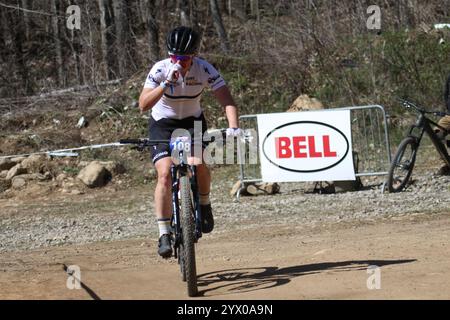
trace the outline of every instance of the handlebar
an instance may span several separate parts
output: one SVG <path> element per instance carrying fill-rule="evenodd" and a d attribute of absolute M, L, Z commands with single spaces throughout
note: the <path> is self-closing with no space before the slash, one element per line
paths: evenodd
<path fill-rule="evenodd" d="M 156 140 L 145 138 L 140 138 L 138 139 L 120 139 L 119 142 L 121 144 L 133 144 L 146 146 L 150 146 L 156 144 L 161 144 L 165 143 L 167 144 L 171 142 L 168 140 Z"/>
<path fill-rule="evenodd" d="M 412 102 L 405 99 L 398 98 L 398 99 L 405 108 L 412 108 L 414 109 L 418 112 L 422 114 L 433 114 L 433 115 L 442 117 L 448 115 L 450 115 L 449 113 L 438 111 L 429 111 L 425 110 L 425 108 L 421 106 L 419 106 Z"/>
<path fill-rule="evenodd" d="M 154 139 L 144 138 L 132 139 L 126 138 L 128 139 L 120 139 L 119 142 L 121 144 L 131 144 L 135 145 L 138 149 L 142 150 L 146 147 L 149 147 L 158 144 L 170 144 L 172 140 L 168 139 L 163 140 L 159 139 Z M 223 139 L 226 139 L 226 129 L 222 129 L 218 130 L 221 134 Z M 215 136 L 212 136 L 210 141 L 207 142 L 215 142 L 216 138 Z M 199 140 L 194 138 L 195 139 L 191 139 L 191 143 L 195 143 Z M 200 139 L 200 142 L 203 142 L 203 139 Z"/>

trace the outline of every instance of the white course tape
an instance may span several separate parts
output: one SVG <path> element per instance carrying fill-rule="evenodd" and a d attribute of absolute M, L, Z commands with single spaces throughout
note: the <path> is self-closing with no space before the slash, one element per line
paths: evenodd
<path fill-rule="evenodd" d="M 34 155 L 45 154 L 53 156 L 77 156 L 78 154 L 73 152 L 73 151 L 80 150 L 93 149 L 109 147 L 116 147 L 125 146 L 125 145 L 118 142 L 114 142 L 116 143 L 100 144 L 92 145 L 79 147 L 75 148 L 62 149 L 58 150 L 46 151 L 32 153 L 24 154 L 11 155 L 5 156 L 0 156 L 0 159 L 4 159 L 20 157 L 24 157 Z"/>

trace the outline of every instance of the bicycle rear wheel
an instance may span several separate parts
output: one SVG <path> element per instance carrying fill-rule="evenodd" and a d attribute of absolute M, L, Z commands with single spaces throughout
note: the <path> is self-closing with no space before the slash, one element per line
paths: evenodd
<path fill-rule="evenodd" d="M 190 297 L 194 296 L 198 293 L 197 280 L 195 254 L 195 225 L 193 208 L 189 178 L 188 176 L 183 176 L 180 178 L 181 208 L 181 219 L 182 239 L 180 251 L 182 262 L 182 276 L 183 280 L 186 279 L 188 294 Z"/>
<path fill-rule="evenodd" d="M 387 184 L 389 192 L 398 192 L 404 189 L 408 182 L 411 176 L 414 166 L 418 147 L 417 140 L 413 137 L 407 137 L 401 142 L 393 159 L 389 170 L 388 175 Z"/>

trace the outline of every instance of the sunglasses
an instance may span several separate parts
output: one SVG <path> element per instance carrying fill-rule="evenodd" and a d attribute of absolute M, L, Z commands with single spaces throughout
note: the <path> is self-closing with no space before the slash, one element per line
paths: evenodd
<path fill-rule="evenodd" d="M 192 58 L 194 56 L 190 55 L 177 55 L 169 54 L 170 58 L 174 61 L 186 61 Z"/>

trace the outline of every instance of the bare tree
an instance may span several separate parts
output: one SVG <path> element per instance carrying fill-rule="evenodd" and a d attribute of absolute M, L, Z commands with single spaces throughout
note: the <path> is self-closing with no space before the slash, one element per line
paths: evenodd
<path fill-rule="evenodd" d="M 159 34 L 159 27 L 158 23 L 156 19 L 156 13 L 157 9 L 156 4 L 156 0 L 142 0 L 143 8 L 143 12 L 148 33 L 149 44 L 150 48 L 150 57 L 151 61 L 156 62 L 160 57 Z"/>
<path fill-rule="evenodd" d="M 17 71 L 21 78 L 20 87 L 16 87 L 14 95 L 19 95 L 23 92 L 16 92 L 19 90 L 24 91 L 26 95 L 31 95 L 33 92 L 32 88 L 31 81 L 26 63 L 25 53 L 23 47 L 24 42 L 25 42 L 23 22 L 23 17 L 20 13 L 16 12 L 15 13 L 10 10 L 5 15 L 9 32 L 13 35 L 11 39 L 13 41 L 11 51 L 14 57 L 14 62 Z"/>
<path fill-rule="evenodd" d="M 210 0 L 211 14 L 212 12 L 213 23 L 215 27 L 220 40 L 221 49 L 225 52 L 229 52 L 230 51 L 230 47 L 225 29 L 223 25 L 222 18 L 217 4 L 217 0 Z"/>
<path fill-rule="evenodd" d="M 257 18 L 258 23 L 260 20 L 259 4 L 259 0 L 250 0 L 250 11 L 252 16 Z"/>
<path fill-rule="evenodd" d="M 113 39 L 113 35 L 112 31 L 113 21 L 112 8 L 110 0 L 98 0 L 99 9 L 100 11 L 101 33 L 101 43 L 103 62 L 105 69 L 106 75 L 109 80 L 114 78 L 114 63 L 112 47 Z"/>
<path fill-rule="evenodd" d="M 228 0 L 228 11 L 230 16 L 234 13 L 236 17 L 242 21 L 246 21 L 247 20 L 246 7 L 245 0 Z"/>
<path fill-rule="evenodd" d="M 200 26 L 198 20 L 198 14 L 199 10 L 198 9 L 198 5 L 197 0 L 191 0 L 190 2 L 189 0 L 190 11 L 190 15 L 191 27 L 198 32 L 201 33 L 200 28 Z"/>
<path fill-rule="evenodd" d="M 52 27 L 54 43 L 55 57 L 56 61 L 57 75 L 58 86 L 65 86 L 64 75 L 64 70 L 62 50 L 61 45 L 61 41 L 59 23 L 58 19 L 59 13 L 58 7 L 55 0 L 51 0 L 51 11 L 53 15 L 51 19 L 52 23 Z"/>
<path fill-rule="evenodd" d="M 115 47 L 117 54 L 118 67 L 120 76 L 122 77 L 128 74 L 129 70 L 128 71 L 127 42 L 127 37 L 126 33 L 127 29 L 127 21 L 125 4 L 124 0 L 112 0 L 113 6 L 114 18 L 116 42 L 115 43 Z"/>
<path fill-rule="evenodd" d="M 31 5 L 29 0 L 21 0 L 21 7 L 26 10 L 23 10 L 24 27 L 25 31 L 25 36 L 27 40 L 30 39 L 30 16 L 28 10 L 32 9 L 31 8 Z"/>
<path fill-rule="evenodd" d="M 4 46 L 5 49 L 9 47 L 13 42 L 13 36 L 12 38 L 13 33 L 10 32 L 10 27 L 8 24 L 8 20 L 7 9 L 6 9 L 2 7 L 0 9 L 0 17 L 1 29 L 2 33 L 1 34 Z"/>
<path fill-rule="evenodd" d="M 83 74 L 81 68 L 81 61 L 80 56 L 82 52 L 81 35 L 81 31 L 74 29 L 64 28 L 66 32 L 62 32 L 63 36 L 64 34 L 65 42 L 70 46 L 74 68 L 75 78 L 77 84 L 80 85 L 84 83 L 84 79 Z M 72 0 L 68 0 L 68 5 L 74 5 L 76 1 Z M 88 23 L 89 29 L 89 33 L 91 34 L 90 26 Z"/>

